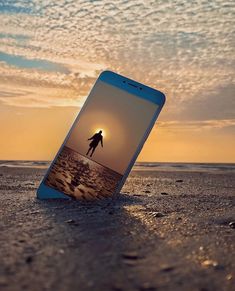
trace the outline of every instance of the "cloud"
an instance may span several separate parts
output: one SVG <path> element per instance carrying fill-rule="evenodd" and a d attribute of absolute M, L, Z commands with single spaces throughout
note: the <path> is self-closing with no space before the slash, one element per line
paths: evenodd
<path fill-rule="evenodd" d="M 235 84 L 230 84 L 223 86 L 215 87 L 212 92 L 210 91 L 205 91 L 200 93 L 192 99 L 185 100 L 177 105 L 170 111 L 164 113 L 163 120 L 167 121 L 168 120 L 201 120 L 216 119 L 220 120 L 225 119 L 231 119 L 235 118 Z"/>
<path fill-rule="evenodd" d="M 177 121 L 172 121 L 158 122 L 158 126 L 161 128 L 177 133 L 177 131 L 183 131 L 200 132 L 204 130 L 214 130 L 212 129 L 218 130 L 226 128 L 233 128 L 233 132 L 235 129 L 235 119 L 230 119 L 218 120 L 213 120 L 193 121 L 189 120 L 181 121 L 175 120 Z"/>
<path fill-rule="evenodd" d="M 193 99 L 188 102 L 186 108 L 182 112 L 183 119 L 188 118 L 195 120 L 204 120 L 209 118 L 212 119 L 217 119 L 221 120 L 225 118 L 230 119 L 235 118 L 235 84 L 231 84 L 225 87 L 219 87 L 216 89 L 214 94 L 207 94 L 207 92 L 202 96 Z"/>
<path fill-rule="evenodd" d="M 95 78 L 82 74 L 71 74 L 67 75 L 56 72 L 42 72 L 44 71 L 30 69 L 24 70 L 3 64 L 0 67 L 0 103 L 10 106 L 23 107 L 41 107 L 64 106 L 62 107 L 71 106 L 81 107 L 90 88 L 95 81 Z"/>
<path fill-rule="evenodd" d="M 13 55 L 1 52 L 0 53 L 0 57 L 1 61 L 7 63 L 7 64 L 22 68 L 33 68 L 38 70 L 49 71 L 53 71 L 62 73 L 67 74 L 71 71 L 59 64 L 43 60 L 33 59 L 28 59 L 24 57 L 17 55 Z"/>
<path fill-rule="evenodd" d="M 11 85 L 4 84 L 0 84 L 0 101 L 4 104 L 9 106 L 24 107 L 32 107 L 43 108 L 55 106 L 65 107 L 69 106 L 81 107 L 83 102 L 84 102 L 83 98 L 76 98 L 75 92 L 65 87 L 58 88 L 54 87 L 49 87 L 44 86 L 39 88 L 39 87 L 30 86 L 16 85 L 14 89 L 11 88 Z"/>
<path fill-rule="evenodd" d="M 73 86 L 77 75 L 85 78 L 96 78 L 101 70 L 108 68 L 126 75 L 166 92 L 168 100 L 166 110 L 170 113 L 181 110 L 182 106 L 199 96 L 205 95 L 204 91 L 214 95 L 218 87 L 229 87 L 235 80 L 234 67 L 235 61 L 233 43 L 234 12 L 235 4 L 230 1 L 199 1 L 195 2 L 183 1 L 150 1 L 134 0 L 130 2 L 123 0 L 112 1 L 108 0 L 100 1 L 67 1 L 63 0 L 51 1 L 31 1 L 30 4 L 20 0 L 13 2 L 6 1 L 2 8 L 0 31 L 0 35 L 4 35 L 4 39 L 0 43 L 0 51 L 13 56 L 22 56 L 26 60 L 39 60 L 57 64 L 60 64 L 70 72 L 67 76 L 58 70 L 57 74 L 49 75 L 46 71 L 44 81 L 55 83 L 55 77 L 62 83 Z M 18 75 L 23 75 L 25 84 L 34 77 L 34 85 L 38 82 L 37 77 L 43 78 L 42 74 L 33 72 L 31 77 L 27 69 L 23 69 Z M 25 36 L 24 41 L 19 41 L 15 36 Z M 55 104 L 53 98 L 53 94 L 51 104 Z M 86 90 L 80 87 L 85 92 Z"/>

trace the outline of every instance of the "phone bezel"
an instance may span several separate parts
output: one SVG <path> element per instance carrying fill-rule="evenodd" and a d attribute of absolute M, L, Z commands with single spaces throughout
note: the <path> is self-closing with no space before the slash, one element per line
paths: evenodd
<path fill-rule="evenodd" d="M 165 102 L 165 95 L 161 92 L 157 90 L 133 80 L 119 74 L 106 70 L 101 73 L 95 83 L 90 92 L 94 89 L 98 81 L 102 81 L 108 84 L 118 88 L 136 96 L 152 102 L 158 105 L 152 119 L 141 140 L 119 184 L 115 193 L 119 193 L 129 174 L 144 144 L 150 132 L 153 127 L 162 108 Z M 81 114 L 87 106 L 89 98 L 89 94 L 83 106 L 74 121 L 71 127 L 55 157 L 48 168 L 43 178 L 37 191 L 37 198 L 42 199 L 52 199 L 56 198 L 63 199 L 74 199 L 70 196 L 46 185 L 44 182 L 51 168 L 67 141 L 74 127 L 78 121 Z"/>

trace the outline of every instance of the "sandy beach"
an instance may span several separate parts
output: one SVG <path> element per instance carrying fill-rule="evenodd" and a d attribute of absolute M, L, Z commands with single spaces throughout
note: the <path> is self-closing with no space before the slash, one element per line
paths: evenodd
<path fill-rule="evenodd" d="M 102 198 L 111 196 L 113 192 L 114 193 L 117 186 L 122 177 L 122 175 L 94 161 L 93 160 L 74 151 L 71 148 L 64 146 L 63 150 L 60 153 L 54 164 L 52 166 L 49 172 L 45 181 L 45 184 L 50 187 L 60 191 L 74 198 L 81 200 L 89 201 Z"/>
<path fill-rule="evenodd" d="M 61 201 L 38 201 L 35 196 L 36 190 L 46 169 L 24 167 L 26 168 L 1 166 L 0 174 L 0 290 L 31 290 L 35 291 L 50 290 L 138 290 L 142 291 L 163 290 L 195 290 L 199 291 L 234 290 L 235 264 L 235 217 L 234 212 L 235 174 L 229 171 L 191 171 L 133 170 L 120 195 L 114 199 L 109 198 L 95 202 Z"/>

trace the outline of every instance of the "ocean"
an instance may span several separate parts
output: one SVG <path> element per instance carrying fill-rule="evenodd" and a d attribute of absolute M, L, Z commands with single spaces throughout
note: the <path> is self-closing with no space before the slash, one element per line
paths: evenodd
<path fill-rule="evenodd" d="M 179 163 L 163 162 L 136 162 L 133 168 L 133 170 L 139 171 L 143 170 L 144 171 L 184 171 L 191 172 L 189 171 L 196 172 L 212 172 L 210 171 L 217 172 L 231 172 L 235 173 L 235 163 Z M 50 165 L 50 161 L 38 161 L 16 160 L 0 160 L 0 167 L 11 167 L 34 168 L 46 168 Z"/>

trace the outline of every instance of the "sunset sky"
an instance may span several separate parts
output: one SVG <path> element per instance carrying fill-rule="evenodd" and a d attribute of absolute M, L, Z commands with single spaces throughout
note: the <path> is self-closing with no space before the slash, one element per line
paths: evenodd
<path fill-rule="evenodd" d="M 76 0 L 51 1 L 47 0 L 35 1 L 24 0 L 16 1 L 0 1 L 0 159 L 52 160 L 101 70 L 110 69 L 163 91 L 167 97 L 167 102 L 138 160 L 142 161 L 187 162 L 235 162 L 235 51 L 234 47 L 235 7 L 234 1 L 186 1 L 116 0 L 92 1 Z"/>

